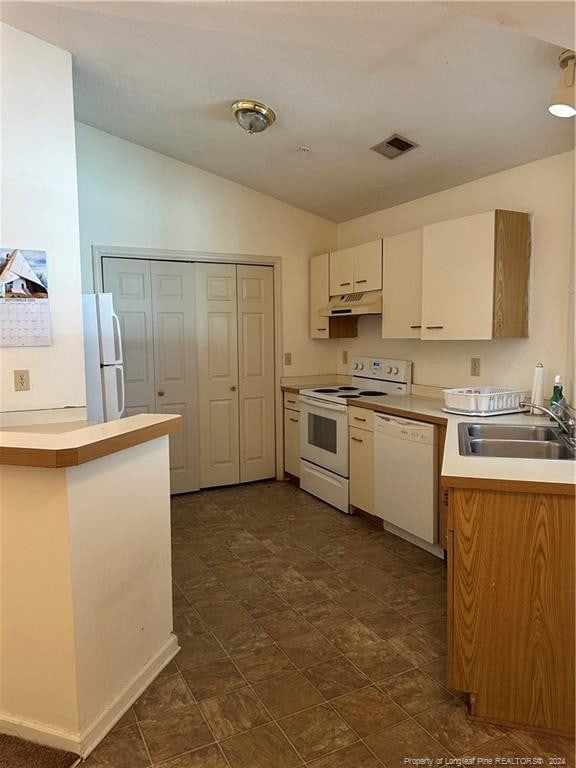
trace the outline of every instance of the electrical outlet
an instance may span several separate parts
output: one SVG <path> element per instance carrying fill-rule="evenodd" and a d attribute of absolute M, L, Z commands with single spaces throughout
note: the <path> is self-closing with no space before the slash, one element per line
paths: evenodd
<path fill-rule="evenodd" d="M 287 367 L 292 365 L 292 353 L 288 352 L 284 353 L 284 363 Z"/>
<path fill-rule="evenodd" d="M 13 370 L 14 378 L 14 391 L 30 391 L 30 374 L 28 369 L 24 369 L 20 370 Z"/>
<path fill-rule="evenodd" d="M 348 364 L 348 352 L 347 350 L 343 350 L 342 353 L 342 360 L 343 364 Z"/>
<path fill-rule="evenodd" d="M 480 376 L 481 366 L 481 362 L 480 358 L 475 358 L 471 358 L 470 372 L 471 376 Z"/>

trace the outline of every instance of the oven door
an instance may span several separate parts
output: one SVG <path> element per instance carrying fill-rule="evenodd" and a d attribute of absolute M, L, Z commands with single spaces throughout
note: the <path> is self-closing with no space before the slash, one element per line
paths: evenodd
<path fill-rule="evenodd" d="M 346 478 L 348 477 L 348 421 L 347 406 L 343 404 L 324 402 L 303 395 L 299 397 L 300 404 L 300 438 L 301 458 Z"/>

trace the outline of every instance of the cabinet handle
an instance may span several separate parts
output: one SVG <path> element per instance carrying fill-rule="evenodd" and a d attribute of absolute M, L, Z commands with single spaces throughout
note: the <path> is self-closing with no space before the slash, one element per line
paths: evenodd
<path fill-rule="evenodd" d="M 426 329 L 442 329 L 445 327 L 442 325 L 428 325 L 427 324 Z"/>
<path fill-rule="evenodd" d="M 352 284 L 349 282 L 342 282 L 338 285 L 343 286 L 348 286 Z"/>
<path fill-rule="evenodd" d="M 297 418 L 289 417 L 289 419 L 292 423 L 293 422 L 297 423 L 298 421 L 298 419 Z"/>
<path fill-rule="evenodd" d="M 158 390 L 157 395 L 161 397 L 164 396 L 165 392 L 163 391 L 159 391 Z"/>
<path fill-rule="evenodd" d="M 354 282 L 359 283 L 366 283 L 369 281 L 366 279 L 360 279 L 362 280 L 357 280 Z"/>
<path fill-rule="evenodd" d="M 355 421 L 356 420 L 361 422 L 365 422 L 368 420 L 365 418 L 357 417 L 353 417 Z"/>
<path fill-rule="evenodd" d="M 363 439 L 352 436 L 351 438 L 353 441 L 363 443 Z"/>
<path fill-rule="evenodd" d="M 316 331 L 325 331 L 328 329 L 324 328 L 317 328 Z"/>
<path fill-rule="evenodd" d="M 409 325 L 410 329 L 418 329 L 422 328 L 422 325 Z"/>
<path fill-rule="evenodd" d="M 231 386 L 230 389 L 230 391 L 235 392 L 237 388 L 235 387 L 237 386 Z"/>

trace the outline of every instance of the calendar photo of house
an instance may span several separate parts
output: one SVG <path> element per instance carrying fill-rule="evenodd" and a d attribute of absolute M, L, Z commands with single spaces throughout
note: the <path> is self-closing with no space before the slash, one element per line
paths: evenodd
<path fill-rule="evenodd" d="M 45 251 L 8 248 L 0 248 L 0 346 L 42 346 L 51 344 L 51 338 L 47 260 Z"/>
<path fill-rule="evenodd" d="M 48 289 L 46 251 L 40 251 L 13 249 L 0 249 L 0 298 L 48 298 Z"/>

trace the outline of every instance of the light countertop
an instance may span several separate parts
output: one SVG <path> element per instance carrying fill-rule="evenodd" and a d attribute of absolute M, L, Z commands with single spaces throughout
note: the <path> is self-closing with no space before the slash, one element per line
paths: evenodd
<path fill-rule="evenodd" d="M 319 387 L 328 384 L 340 383 L 345 384 L 350 381 L 350 377 L 345 375 L 337 374 L 327 374 L 323 375 L 315 375 L 303 376 L 281 377 L 281 388 L 286 391 L 297 392 L 301 389 Z"/>
<path fill-rule="evenodd" d="M 568 460 L 529 459 L 473 456 L 461 456 L 459 450 L 458 427 L 459 422 L 521 424 L 549 424 L 548 417 L 520 413 L 501 416 L 485 417 L 467 417 L 447 413 L 442 410 L 444 403 L 443 399 L 413 395 L 388 395 L 383 398 L 367 398 L 351 401 L 350 405 L 399 416 L 447 426 L 442 466 L 442 476 L 449 486 L 451 478 L 504 481 L 540 484 L 558 484 L 558 486 L 576 486 L 576 462 Z M 293 379 L 294 392 L 297 379 Z M 301 383 L 301 389 L 309 385 Z"/>
<path fill-rule="evenodd" d="M 139 414 L 114 421 L 96 424 L 80 421 L 4 427 L 0 429 L 0 464 L 47 467 L 56 468 L 76 465 L 147 441 L 178 430 L 181 425 L 181 415 Z"/>

